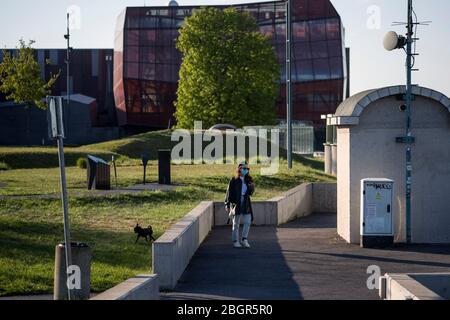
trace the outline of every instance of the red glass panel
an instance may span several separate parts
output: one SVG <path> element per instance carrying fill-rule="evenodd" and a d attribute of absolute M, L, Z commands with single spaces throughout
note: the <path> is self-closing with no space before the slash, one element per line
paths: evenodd
<path fill-rule="evenodd" d="M 328 41 L 328 52 L 330 57 L 342 57 L 341 41 L 339 40 L 331 40 L 333 41 Z"/>
<path fill-rule="evenodd" d="M 317 42 L 312 42 L 311 45 L 312 58 L 327 58 L 328 56 L 328 51 L 327 42 L 325 41 L 319 41 Z"/>
<path fill-rule="evenodd" d="M 140 37 L 141 45 L 144 46 L 153 46 L 156 41 L 156 30 L 148 30 L 142 29 L 140 32 Z"/>
<path fill-rule="evenodd" d="M 139 75 L 139 64 L 137 63 L 130 63 L 126 62 L 124 65 L 126 71 L 125 72 L 125 77 L 137 79 Z"/>
<path fill-rule="evenodd" d="M 292 25 L 292 29 L 293 35 L 292 33 L 293 41 L 308 41 L 309 37 L 308 27 L 308 23 L 305 21 L 301 21 L 303 22 L 294 22 Z"/>
<path fill-rule="evenodd" d="M 326 2 L 329 0 L 314 0 L 312 1 L 308 1 L 308 17 L 311 19 L 322 17 L 326 16 L 327 12 Z"/>
<path fill-rule="evenodd" d="M 156 61 L 155 50 L 153 47 L 141 47 L 140 50 L 140 61 L 143 63 L 153 63 Z"/>
<path fill-rule="evenodd" d="M 139 62 L 139 47 L 137 46 L 128 46 L 127 48 L 126 46 L 126 51 L 125 60 L 128 62 Z"/>
<path fill-rule="evenodd" d="M 314 70 L 315 80 L 326 80 L 330 78 L 330 72 L 329 63 L 328 59 L 315 59 L 317 60 L 313 60 L 313 64 Z"/>
<path fill-rule="evenodd" d="M 323 20 L 312 20 L 314 21 L 309 21 L 309 25 L 310 37 L 311 41 L 315 41 L 324 40 L 326 39 L 326 32 L 325 21 Z"/>
<path fill-rule="evenodd" d="M 139 30 L 127 30 L 126 33 L 125 45 L 139 46 Z"/>
<path fill-rule="evenodd" d="M 155 79 L 156 71 L 155 71 L 156 69 L 155 64 L 143 64 L 145 63 L 141 64 L 141 68 L 140 79 L 147 80 L 151 80 Z"/>
<path fill-rule="evenodd" d="M 307 19 L 307 15 L 308 13 L 307 9 L 309 0 L 293 0 L 292 3 L 292 13 L 294 17 L 294 20 L 298 19 L 299 20 L 303 20 Z"/>
<path fill-rule="evenodd" d="M 274 26 L 272 25 L 263 25 L 265 26 L 260 26 L 260 28 L 259 28 L 261 33 L 269 38 L 273 38 L 275 33 Z"/>
<path fill-rule="evenodd" d="M 312 57 L 311 51 L 311 47 L 309 42 L 301 42 L 299 43 L 294 43 L 294 50 L 293 55 L 296 60 L 300 60 L 311 59 Z"/>
<path fill-rule="evenodd" d="M 314 76 L 313 65 L 311 60 L 302 60 L 300 61 L 296 61 L 297 70 L 296 71 L 297 77 L 297 81 L 310 81 L 314 80 Z"/>
<path fill-rule="evenodd" d="M 334 39 L 339 39 L 340 37 L 340 33 L 341 27 L 339 21 L 339 19 L 335 18 L 337 19 L 328 19 L 326 22 L 326 27 L 327 37 L 329 40 Z"/>
<path fill-rule="evenodd" d="M 336 58 L 330 58 L 330 68 L 331 78 L 335 79 L 338 78 L 343 78 L 343 63 L 342 58 L 338 57 L 334 57 Z"/>
<path fill-rule="evenodd" d="M 275 25 L 276 31 L 276 41 L 279 42 L 285 42 L 286 38 L 286 25 L 283 23 L 279 23 Z"/>

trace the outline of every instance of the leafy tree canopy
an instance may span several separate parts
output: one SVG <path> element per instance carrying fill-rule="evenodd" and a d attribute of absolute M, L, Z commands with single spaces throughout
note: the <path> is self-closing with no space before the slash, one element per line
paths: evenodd
<path fill-rule="evenodd" d="M 192 129 L 195 121 L 203 121 L 203 126 L 208 127 L 218 123 L 228 123 L 240 127 L 247 125 L 270 125 L 276 122 L 275 103 L 278 91 L 279 69 L 274 50 L 269 39 L 260 33 L 255 19 L 247 13 L 237 12 L 233 7 L 222 10 L 215 8 L 203 8 L 195 11 L 191 17 L 186 18 L 177 41 L 177 47 L 183 54 L 176 104 L 176 116 L 178 127 Z"/>
<path fill-rule="evenodd" d="M 30 40 L 28 44 L 21 39 L 18 54 L 13 56 L 7 51 L 3 49 L 3 60 L 0 64 L 0 91 L 6 95 L 6 98 L 20 104 L 26 104 L 28 107 L 34 104 L 41 109 L 47 108 L 46 103 L 41 100 L 51 93 L 51 89 L 60 74 L 52 75 L 47 83 L 41 77 L 41 71 L 38 63 L 35 57 L 35 51 L 32 47 L 34 41 Z M 46 63 L 50 63 L 47 59 Z"/>

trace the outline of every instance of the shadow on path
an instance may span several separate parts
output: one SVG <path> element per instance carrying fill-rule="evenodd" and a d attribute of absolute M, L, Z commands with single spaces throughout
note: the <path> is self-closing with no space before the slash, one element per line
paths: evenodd
<path fill-rule="evenodd" d="M 376 265 L 380 267 L 382 273 L 400 273 L 447 272 L 450 265 L 450 246 L 435 246 L 429 245 L 411 246 L 399 245 L 387 250 L 361 248 L 357 245 L 347 244 L 336 234 L 336 214 L 314 214 L 278 227 L 252 227 L 250 234 L 251 249 L 233 249 L 230 240 L 231 228 L 216 228 L 197 251 L 174 291 L 162 294 L 162 299 L 291 299 L 326 300 L 334 299 L 347 300 L 370 300 L 379 299 L 377 290 L 369 290 L 367 286 L 368 275 L 367 270 L 369 266 Z"/>
<path fill-rule="evenodd" d="M 231 227 L 214 228 L 212 233 L 198 250 L 179 282 L 173 293 L 169 293 L 166 298 L 179 299 L 302 299 L 297 283 L 293 280 L 293 274 L 284 259 L 277 236 L 275 227 L 252 227 L 250 241 L 251 249 L 237 249 L 232 247 L 231 238 Z"/>

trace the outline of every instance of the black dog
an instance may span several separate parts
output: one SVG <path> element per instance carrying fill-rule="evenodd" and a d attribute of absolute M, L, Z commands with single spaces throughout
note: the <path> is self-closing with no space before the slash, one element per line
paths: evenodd
<path fill-rule="evenodd" d="M 137 235 L 137 237 L 135 243 L 137 243 L 140 237 L 145 237 L 145 238 L 148 243 L 148 236 L 151 240 L 155 241 L 155 239 L 153 236 L 153 231 L 151 226 L 149 226 L 146 228 L 145 229 L 139 226 L 139 224 L 138 224 L 134 227 L 134 231 Z"/>

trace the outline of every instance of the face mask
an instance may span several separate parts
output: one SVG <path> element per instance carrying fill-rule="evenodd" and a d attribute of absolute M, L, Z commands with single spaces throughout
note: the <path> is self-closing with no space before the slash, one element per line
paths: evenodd
<path fill-rule="evenodd" d="M 244 177 L 245 176 L 249 173 L 248 169 L 241 169 L 241 173 Z"/>

